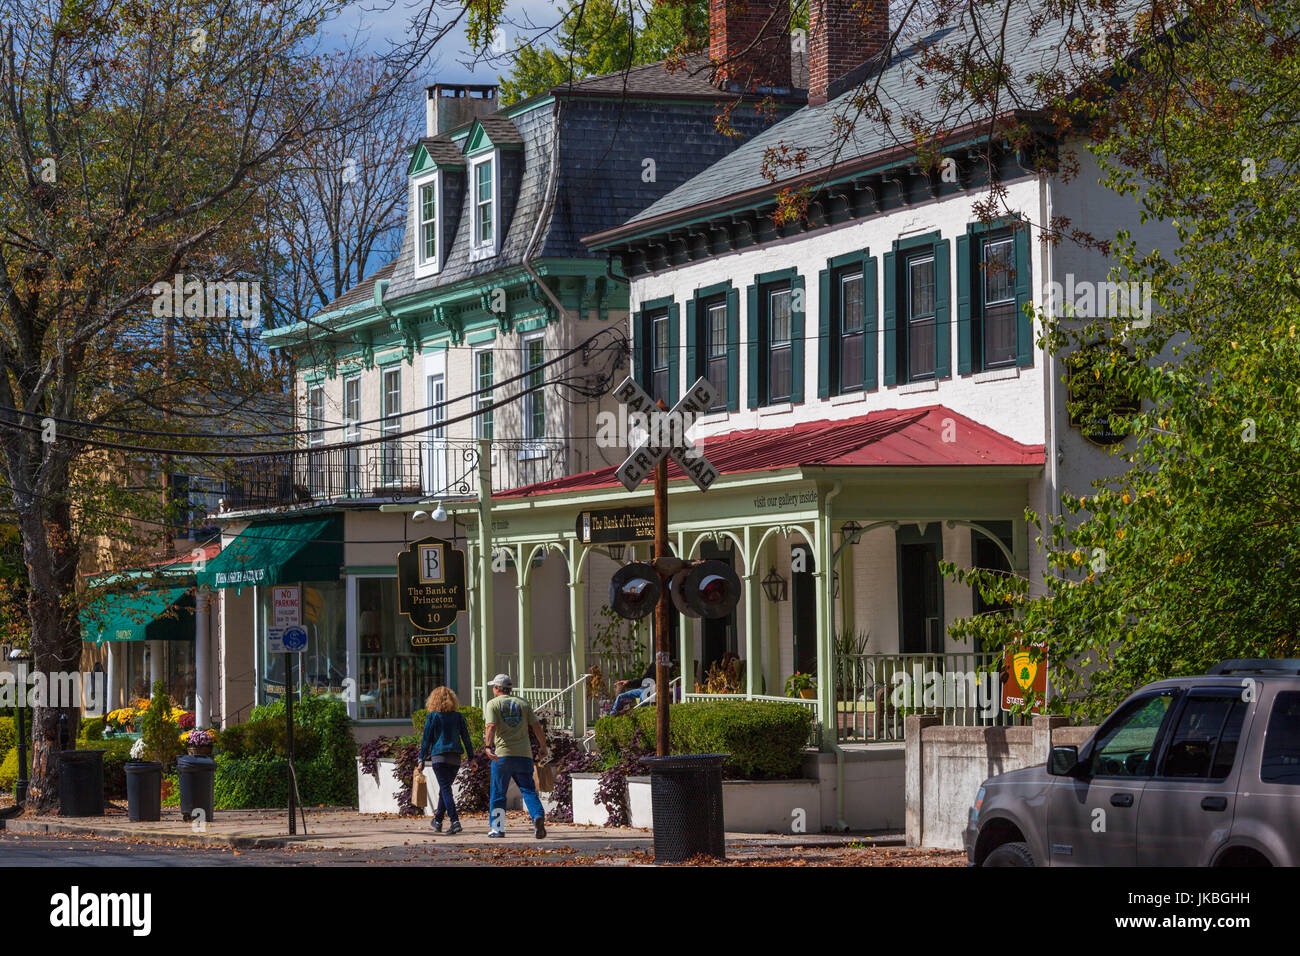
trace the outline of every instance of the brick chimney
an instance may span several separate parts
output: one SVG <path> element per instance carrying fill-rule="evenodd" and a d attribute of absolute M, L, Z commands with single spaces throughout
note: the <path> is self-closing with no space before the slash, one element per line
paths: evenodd
<path fill-rule="evenodd" d="M 791 87 L 790 13 L 789 0 L 709 0 L 710 32 L 709 55 L 716 68 L 716 83 L 721 89 L 762 93 L 790 91 Z"/>
<path fill-rule="evenodd" d="M 884 48 L 889 38 L 889 0 L 809 0 L 809 25 L 808 48 L 809 72 L 809 105 L 821 105 L 827 101 L 832 83 L 862 64 Z"/>

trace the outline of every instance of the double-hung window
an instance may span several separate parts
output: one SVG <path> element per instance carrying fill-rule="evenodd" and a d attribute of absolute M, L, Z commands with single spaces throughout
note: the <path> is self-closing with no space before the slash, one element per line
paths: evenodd
<path fill-rule="evenodd" d="M 667 308 L 654 313 L 651 318 L 651 398 L 668 400 L 669 369 L 670 359 L 669 324 L 669 313 Z"/>
<path fill-rule="evenodd" d="M 544 360 L 544 337 L 540 334 L 523 340 L 523 369 L 526 374 L 523 407 L 523 430 L 525 439 L 540 440 L 546 437 L 545 373 L 542 367 Z M 540 443 L 523 447 L 520 457 L 540 457 L 544 452 Z"/>
<path fill-rule="evenodd" d="M 933 378 L 935 373 L 936 319 L 936 283 L 935 258 L 933 254 L 914 255 L 906 261 L 904 273 L 906 283 L 904 301 L 907 343 L 907 364 L 909 380 Z"/>
<path fill-rule="evenodd" d="M 791 286 L 787 283 L 781 286 L 766 287 L 762 295 L 765 307 L 766 355 L 766 395 L 769 403 L 789 401 L 791 396 L 792 374 L 792 333 Z"/>
<path fill-rule="evenodd" d="M 417 181 L 415 185 L 416 235 L 416 267 L 419 272 L 430 273 L 438 270 L 440 262 L 440 251 L 438 214 L 439 196 L 438 192 L 439 182 L 437 173 L 427 178 Z"/>
<path fill-rule="evenodd" d="M 353 376 L 345 379 L 343 387 L 344 391 L 343 413 L 344 423 L 344 441 L 350 443 L 358 442 L 361 438 L 360 419 L 361 421 L 360 376 Z M 343 465 L 344 493 L 350 495 L 358 494 L 360 487 L 360 448 L 353 446 L 345 447 Z"/>
<path fill-rule="evenodd" d="M 493 439 L 493 411 L 490 407 L 493 402 L 493 352 L 491 348 L 484 348 L 473 353 L 473 362 L 476 395 L 474 401 L 474 407 L 478 413 L 475 418 L 475 438 Z"/>
<path fill-rule="evenodd" d="M 324 444 L 324 419 L 325 391 L 323 385 L 314 385 L 307 388 L 308 448 L 315 448 Z M 312 497 L 321 497 L 324 491 L 324 452 L 314 451 L 308 454 L 308 465 L 307 486 Z"/>
<path fill-rule="evenodd" d="M 703 337 L 704 375 L 716 391 L 715 400 L 709 411 L 725 411 L 727 407 L 728 385 L 728 363 L 727 304 L 725 294 L 700 304 L 703 313 L 702 332 Z"/>
<path fill-rule="evenodd" d="M 425 484 L 425 491 L 430 494 L 444 494 L 447 488 L 446 445 L 446 429 L 444 423 L 446 419 L 446 401 L 445 374 L 431 374 L 426 377 L 427 424 L 434 427 L 430 432 L 428 468 L 428 479 Z"/>
<path fill-rule="evenodd" d="M 836 327 L 833 333 L 837 338 L 834 342 L 819 343 L 819 347 L 838 346 L 838 380 L 840 393 L 858 391 L 863 388 L 864 356 L 864 308 L 863 273 L 860 268 L 845 268 L 834 274 L 835 303 L 834 308 Z"/>
<path fill-rule="evenodd" d="M 381 425 L 381 434 L 390 435 L 401 432 L 401 377 L 400 368 L 385 369 L 382 378 L 382 394 L 383 417 Z M 386 440 L 381 445 L 381 457 L 382 485 L 400 485 L 402 477 L 400 449 L 396 440 Z"/>
<path fill-rule="evenodd" d="M 980 281 L 978 286 L 982 331 L 983 363 L 986 368 L 1015 364 L 1017 351 L 1016 336 L 1017 311 L 1014 272 L 1014 243 L 1010 234 L 982 239 L 980 244 L 979 277 Z"/>
<path fill-rule="evenodd" d="M 495 241 L 495 218 L 494 214 L 495 164 L 490 157 L 475 165 L 473 185 L 474 193 L 474 245 L 484 248 L 493 248 Z"/>

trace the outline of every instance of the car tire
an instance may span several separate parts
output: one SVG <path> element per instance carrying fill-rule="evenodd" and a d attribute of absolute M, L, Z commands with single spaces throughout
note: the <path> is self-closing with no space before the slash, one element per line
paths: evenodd
<path fill-rule="evenodd" d="M 987 855 L 982 865 L 986 867 L 1004 867 L 1008 866 L 1023 867 L 1034 867 L 1035 863 L 1028 844 L 1021 842 L 1010 842 L 1000 845 Z"/>

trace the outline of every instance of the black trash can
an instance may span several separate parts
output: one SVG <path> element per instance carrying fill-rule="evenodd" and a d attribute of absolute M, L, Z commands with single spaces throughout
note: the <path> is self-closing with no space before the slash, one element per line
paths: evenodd
<path fill-rule="evenodd" d="M 204 822 L 212 821 L 214 812 L 214 796 L 216 763 L 211 757 L 192 755 L 184 755 L 177 759 L 180 807 L 182 815 L 186 821 L 200 820 Z M 202 815 L 196 817 L 195 810 L 202 810 Z"/>
<path fill-rule="evenodd" d="M 140 761 L 127 761 L 124 767 L 126 778 L 128 805 L 128 818 L 132 821 L 148 821 L 155 822 L 161 820 L 161 790 L 163 766 L 160 762 Z"/>
<path fill-rule="evenodd" d="M 59 777 L 60 815 L 70 817 L 103 816 L 105 810 L 103 772 L 103 750 L 66 750 L 59 753 Z"/>
<path fill-rule="evenodd" d="M 728 754 L 690 754 L 644 759 L 651 770 L 651 790 L 655 863 L 681 862 L 697 855 L 725 859 L 725 833 L 723 813 L 722 764 Z"/>

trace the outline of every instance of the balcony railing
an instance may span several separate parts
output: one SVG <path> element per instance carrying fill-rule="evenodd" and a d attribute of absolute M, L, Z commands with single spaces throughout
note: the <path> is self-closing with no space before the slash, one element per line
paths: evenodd
<path fill-rule="evenodd" d="M 302 449 L 237 463 L 223 474 L 227 510 L 239 510 L 343 499 L 404 499 L 418 497 L 460 497 L 474 494 L 479 453 L 474 440 L 392 441 L 350 448 Z M 594 468 L 586 454 L 575 455 L 573 442 L 564 439 L 498 440 L 492 443 L 491 477 L 493 490 L 501 491 L 570 475 L 571 464 Z"/>

